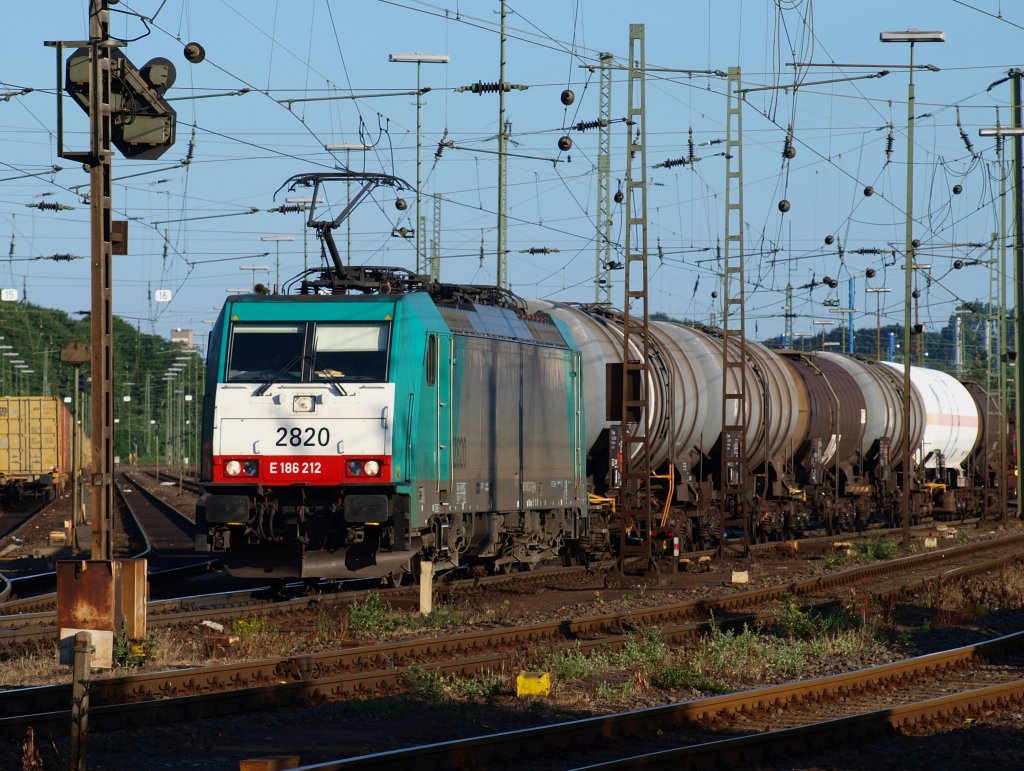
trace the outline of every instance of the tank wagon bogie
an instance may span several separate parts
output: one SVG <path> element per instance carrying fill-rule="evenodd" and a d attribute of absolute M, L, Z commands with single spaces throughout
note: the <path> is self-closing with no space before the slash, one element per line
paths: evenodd
<path fill-rule="evenodd" d="M 608 309 L 537 301 L 526 302 L 495 288 L 444 285 L 394 268 L 335 268 L 322 283 L 304 283 L 302 294 L 231 297 L 211 334 L 203 428 L 205 492 L 197 508 L 197 548 L 220 553 L 232 573 L 253 578 L 395 576 L 414 570 L 419 559 L 450 567 L 474 562 L 498 570 L 608 550 L 624 527 L 614 505 L 618 468 L 628 460 L 617 456 L 622 377 L 622 319 Z M 941 372 L 912 367 L 908 428 L 914 463 L 903 469 L 904 420 L 902 367 L 834 353 L 776 351 L 748 341 L 744 371 L 746 475 L 723 518 L 722 452 L 723 392 L 738 390 L 736 368 L 723 385 L 723 335 L 717 330 L 668 322 L 651 322 L 647 386 L 647 434 L 654 473 L 646 489 L 659 515 L 651 532 L 635 535 L 655 541 L 660 552 L 708 548 L 733 535 L 724 525 L 738 520 L 749 541 L 796 537 L 811 530 L 845 531 L 900 523 L 903 485 L 909 485 L 912 518 L 961 517 L 992 511 L 1008 472 L 998 464 L 998 405 L 979 385 L 963 385 Z"/>

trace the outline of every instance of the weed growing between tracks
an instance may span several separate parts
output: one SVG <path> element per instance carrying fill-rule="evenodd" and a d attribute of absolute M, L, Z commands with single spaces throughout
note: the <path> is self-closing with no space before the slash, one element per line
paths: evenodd
<path fill-rule="evenodd" d="M 836 552 L 830 554 L 820 561 L 811 563 L 812 572 L 825 572 L 835 570 L 855 564 L 866 564 L 877 561 L 891 559 L 898 555 L 899 547 L 898 543 L 895 539 L 886 536 L 875 536 L 868 540 L 855 542 L 848 553 Z"/>
<path fill-rule="evenodd" d="M 542 664 L 554 675 L 557 690 L 575 693 L 579 701 L 621 702 L 628 697 L 656 697 L 655 691 L 685 691 L 714 694 L 746 687 L 753 683 L 777 681 L 801 675 L 821 662 L 836 658 L 879 654 L 881 650 L 879 630 L 873 625 L 858 625 L 853 617 L 845 613 L 813 614 L 803 610 L 791 599 L 784 603 L 775 626 L 771 629 L 744 626 L 741 631 L 726 630 L 716 625 L 694 645 L 675 650 L 661 640 L 656 630 L 647 630 L 631 637 L 620 651 L 599 650 L 588 655 L 578 646 L 548 656 Z"/>

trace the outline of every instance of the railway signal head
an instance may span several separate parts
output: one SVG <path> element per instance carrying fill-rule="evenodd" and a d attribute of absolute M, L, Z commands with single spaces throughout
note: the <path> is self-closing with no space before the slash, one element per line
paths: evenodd
<path fill-rule="evenodd" d="M 112 120 L 112 142 L 125 158 L 145 160 L 158 158 L 175 143 L 176 112 L 162 96 L 175 82 L 175 68 L 170 61 L 161 57 L 154 58 L 139 69 L 116 47 L 110 50 L 111 73 L 110 86 L 110 104 Z M 91 108 L 92 65 L 89 48 L 83 47 L 73 52 L 66 62 L 65 89 L 88 115 Z"/>

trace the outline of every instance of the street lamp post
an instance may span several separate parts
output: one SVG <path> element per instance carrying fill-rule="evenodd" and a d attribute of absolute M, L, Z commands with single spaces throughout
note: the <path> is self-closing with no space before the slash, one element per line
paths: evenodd
<path fill-rule="evenodd" d="M 881 358 L 880 352 L 881 348 L 880 317 L 880 310 L 881 294 L 891 292 L 891 288 L 887 287 L 867 287 L 866 292 L 876 294 L 876 360 L 880 362 Z"/>
<path fill-rule="evenodd" d="M 252 275 L 252 283 L 251 287 L 254 291 L 256 285 L 255 278 L 255 273 L 258 271 L 269 271 L 269 266 L 246 264 L 238 266 L 240 270 L 250 271 Z"/>
<path fill-rule="evenodd" d="M 265 242 L 274 242 L 276 247 L 275 268 L 275 282 L 273 291 L 275 295 L 279 293 L 280 285 L 280 242 L 290 242 L 295 240 L 294 236 L 286 235 L 269 235 L 267 236 L 262 236 L 261 240 Z"/>
<path fill-rule="evenodd" d="M 422 96 L 428 89 L 421 88 L 421 68 L 423 63 L 447 64 L 450 58 L 448 54 L 430 54 L 418 53 L 393 53 L 389 55 L 389 62 L 416 63 L 417 69 L 416 107 L 417 113 L 416 138 L 416 207 L 415 211 L 416 221 L 415 225 L 416 247 L 416 274 L 421 273 L 425 260 L 423 244 L 421 206 L 421 122 Z"/>
<path fill-rule="evenodd" d="M 911 398 L 911 307 L 913 287 L 914 244 L 913 239 L 913 190 L 914 116 L 915 108 L 914 85 L 914 47 L 916 43 L 935 42 L 945 42 L 945 33 L 940 31 L 920 31 L 911 29 L 897 32 L 881 32 L 879 38 L 882 43 L 909 43 L 910 53 L 907 116 L 908 114 L 905 243 L 904 358 L 902 393 L 903 431 L 903 482 L 902 486 L 903 546 L 910 547 L 910 496 L 912 476 L 911 460 L 912 456 L 910 422 Z"/>
<path fill-rule="evenodd" d="M 828 320 L 814 320 L 812 323 L 821 327 L 821 342 L 820 344 L 821 350 L 825 350 L 825 341 L 826 327 L 831 325 L 835 322 Z"/>

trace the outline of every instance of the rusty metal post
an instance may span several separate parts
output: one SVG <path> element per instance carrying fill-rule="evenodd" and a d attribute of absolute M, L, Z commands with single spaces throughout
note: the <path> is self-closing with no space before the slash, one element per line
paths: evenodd
<path fill-rule="evenodd" d="M 90 94 L 90 162 L 91 248 L 91 350 L 92 460 L 91 464 L 92 538 L 92 559 L 112 559 L 111 523 L 113 509 L 113 358 L 111 208 L 112 119 L 111 114 L 111 49 L 109 43 L 109 0 L 90 0 L 90 65 L 92 70 Z"/>
<path fill-rule="evenodd" d="M 77 527 L 81 522 L 81 489 L 80 485 L 83 425 L 81 420 L 79 382 L 80 366 L 76 363 L 73 367 L 73 416 L 71 476 L 72 496 L 72 553 L 77 556 L 82 546 L 78 540 Z"/>
<path fill-rule="evenodd" d="M 80 631 L 75 636 L 72 683 L 71 722 L 70 731 L 71 743 L 69 768 L 73 771 L 86 771 L 86 744 L 88 732 L 89 691 L 91 667 L 92 648 L 90 632 Z"/>

